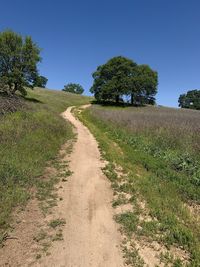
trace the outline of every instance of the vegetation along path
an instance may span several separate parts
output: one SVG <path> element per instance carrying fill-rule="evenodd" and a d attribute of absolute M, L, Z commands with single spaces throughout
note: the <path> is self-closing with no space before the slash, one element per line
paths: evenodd
<path fill-rule="evenodd" d="M 123 266 L 123 258 L 120 249 L 120 235 L 116 224 L 113 219 L 113 211 L 111 206 L 112 196 L 112 191 L 108 181 L 101 169 L 103 164 L 100 158 L 100 154 L 96 140 L 86 127 L 78 120 L 74 116 L 71 112 L 72 108 L 68 108 L 66 112 L 63 113 L 63 117 L 71 122 L 75 127 L 77 131 L 77 141 L 71 156 L 70 168 L 73 173 L 66 185 L 60 213 L 66 218 L 66 224 L 63 230 L 63 236 L 64 240 L 61 247 L 60 243 L 52 247 L 50 251 L 51 255 L 42 259 L 38 263 L 39 266 L 91 266 L 114 267 Z"/>

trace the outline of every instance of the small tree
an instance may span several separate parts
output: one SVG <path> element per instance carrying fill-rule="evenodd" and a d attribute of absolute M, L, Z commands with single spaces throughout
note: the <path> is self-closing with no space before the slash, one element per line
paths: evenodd
<path fill-rule="evenodd" d="M 194 109 L 200 110 L 200 90 L 194 89 L 196 90 L 191 90 L 189 91 L 185 94 L 181 94 L 178 101 L 181 108 L 185 108 Z"/>
<path fill-rule="evenodd" d="M 48 79 L 47 78 L 43 76 L 39 76 L 37 75 L 34 80 L 33 83 L 33 87 L 38 87 L 45 88 L 48 81 Z"/>
<path fill-rule="evenodd" d="M 63 91 L 77 94 L 82 94 L 84 91 L 83 87 L 79 84 L 71 83 L 68 84 L 63 87 L 65 88 L 61 90 Z"/>
<path fill-rule="evenodd" d="M 40 54 L 40 50 L 36 44 L 32 41 L 31 37 L 28 36 L 24 38 L 20 35 L 9 30 L 4 32 L 0 33 L 0 84 L 5 85 L 1 87 L 1 91 L 5 92 L 12 95 L 17 91 L 20 91 L 24 96 L 26 93 L 25 87 L 33 87 L 33 83 L 36 76 L 38 75 L 37 64 L 41 59 Z M 7 89 L 2 89 L 2 87 Z"/>

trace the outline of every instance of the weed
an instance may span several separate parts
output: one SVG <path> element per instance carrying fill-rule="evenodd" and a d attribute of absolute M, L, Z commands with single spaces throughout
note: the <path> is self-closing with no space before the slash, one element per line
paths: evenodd
<path fill-rule="evenodd" d="M 46 253 L 47 253 L 48 250 L 51 245 L 51 243 L 49 242 L 44 242 L 40 245 L 42 245 L 42 251 Z"/>
<path fill-rule="evenodd" d="M 130 235 L 134 233 L 136 231 L 138 222 L 138 217 L 134 214 L 136 213 L 130 212 L 125 212 L 127 213 L 123 213 L 115 216 L 116 221 L 124 226 L 124 229 L 128 235 Z"/>
<path fill-rule="evenodd" d="M 56 235 L 52 237 L 52 241 L 59 241 L 63 240 L 63 236 L 62 231 L 60 228 L 59 231 L 55 234 Z"/>
<path fill-rule="evenodd" d="M 122 205 L 127 203 L 127 199 L 122 195 L 119 195 L 117 199 L 113 201 L 112 206 L 115 207 Z"/>
<path fill-rule="evenodd" d="M 66 221 L 63 219 L 54 219 L 56 220 L 51 220 L 49 224 L 50 227 L 55 228 L 59 226 L 62 226 L 66 224 Z"/>
<path fill-rule="evenodd" d="M 130 248 L 124 247 L 123 251 L 125 255 L 126 260 L 126 264 L 129 265 L 136 267 L 142 267 L 144 266 L 144 262 L 140 256 L 139 257 L 138 250 L 134 248 L 136 247 L 133 244 L 130 250 Z"/>
<path fill-rule="evenodd" d="M 43 230 L 39 230 L 41 231 L 37 234 L 38 235 L 33 238 L 36 242 L 39 242 L 43 240 L 47 237 L 47 233 Z"/>

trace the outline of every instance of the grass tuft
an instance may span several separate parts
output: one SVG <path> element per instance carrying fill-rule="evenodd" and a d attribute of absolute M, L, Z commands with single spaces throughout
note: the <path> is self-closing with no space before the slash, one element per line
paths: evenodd
<path fill-rule="evenodd" d="M 51 220 L 49 224 L 49 226 L 53 228 L 58 228 L 56 227 L 62 226 L 66 224 L 66 221 L 63 219 L 53 219 L 55 220 Z"/>

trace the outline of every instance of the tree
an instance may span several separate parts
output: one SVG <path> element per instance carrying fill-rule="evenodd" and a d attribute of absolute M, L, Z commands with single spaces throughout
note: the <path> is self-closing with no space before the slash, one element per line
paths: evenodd
<path fill-rule="evenodd" d="M 112 101 L 115 100 L 117 104 L 123 95 L 127 94 L 128 91 L 130 86 L 130 81 L 134 75 L 135 70 L 137 66 L 137 64 L 131 60 L 127 58 L 119 56 L 120 57 L 115 57 L 109 60 L 106 64 L 102 65 L 97 68 L 96 72 L 93 73 L 94 82 L 93 85 L 90 90 L 94 95 L 97 100 L 110 100 Z"/>
<path fill-rule="evenodd" d="M 84 91 L 83 87 L 79 84 L 71 83 L 68 84 L 63 87 L 65 88 L 61 90 L 63 91 L 77 94 L 82 94 Z"/>
<path fill-rule="evenodd" d="M 33 83 L 33 87 L 38 87 L 45 88 L 48 81 L 48 79 L 47 78 L 43 76 L 39 76 L 37 75 L 34 80 Z"/>
<path fill-rule="evenodd" d="M 158 79 L 158 75 L 156 71 L 154 71 L 147 65 L 138 65 L 134 76 L 130 82 L 130 84 L 131 104 L 139 105 L 144 104 L 155 104 L 155 96 L 157 92 Z"/>
<path fill-rule="evenodd" d="M 194 109 L 200 110 L 200 90 L 194 89 L 196 90 L 191 90 L 189 91 L 185 94 L 181 94 L 178 101 L 181 108 L 185 108 Z"/>
<path fill-rule="evenodd" d="M 41 59 L 40 54 L 40 50 L 36 44 L 32 40 L 30 36 L 26 36 L 25 38 L 18 34 L 12 31 L 8 30 L 0 33 L 0 84 L 4 84 L 3 88 L 7 88 L 4 92 L 11 95 L 15 93 L 16 91 L 20 91 L 24 96 L 26 93 L 25 87 L 33 87 L 33 83 L 36 76 L 38 75 L 37 64 Z"/>
<path fill-rule="evenodd" d="M 115 57 L 109 60 L 106 64 L 99 66 L 93 74 L 94 81 L 93 85 L 90 90 L 98 101 L 116 101 L 117 104 L 125 95 L 131 97 L 131 104 L 155 104 L 155 97 L 154 97 L 157 92 L 157 85 L 158 81 L 157 72 L 153 71 L 148 65 L 138 65 L 133 61 L 127 58 L 119 56 L 120 57 Z"/>

